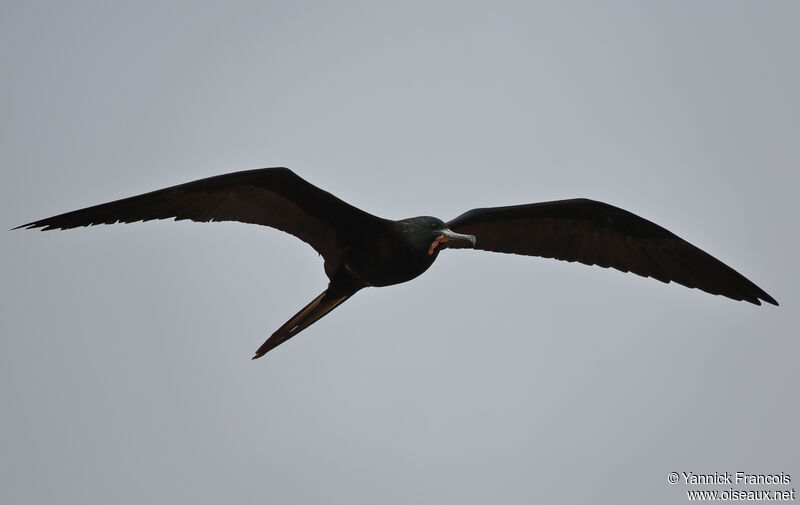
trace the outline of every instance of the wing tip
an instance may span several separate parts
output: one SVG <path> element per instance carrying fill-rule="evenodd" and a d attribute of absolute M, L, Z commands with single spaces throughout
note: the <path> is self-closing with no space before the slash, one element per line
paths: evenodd
<path fill-rule="evenodd" d="M 749 295 L 744 295 L 740 293 L 734 294 L 721 292 L 715 293 L 710 293 L 713 294 L 718 295 L 738 301 L 745 301 L 761 307 L 764 302 L 775 306 L 779 306 L 779 302 L 763 291 L 760 293 Z M 700 289 L 704 291 L 701 287 Z"/>
<path fill-rule="evenodd" d="M 29 223 L 23 224 L 12 228 L 8 231 L 12 231 L 20 229 L 31 229 L 36 228 L 42 226 L 40 225 L 36 226 L 38 222 L 33 222 Z"/>
<path fill-rule="evenodd" d="M 779 306 L 779 302 L 769 295 L 765 293 L 763 293 L 760 297 L 760 299 L 766 302 L 775 306 Z"/>
<path fill-rule="evenodd" d="M 749 281 L 747 282 L 754 288 L 751 295 L 749 297 L 745 297 L 744 300 L 755 304 L 760 306 L 762 301 L 775 306 L 779 306 L 778 301 L 763 290 L 751 282 Z"/>

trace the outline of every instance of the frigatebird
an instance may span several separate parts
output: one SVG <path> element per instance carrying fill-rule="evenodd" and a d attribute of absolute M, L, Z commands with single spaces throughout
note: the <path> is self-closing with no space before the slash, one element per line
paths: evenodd
<path fill-rule="evenodd" d="M 316 187 L 286 168 L 276 167 L 235 172 L 199 180 L 42 219 L 15 228 L 67 229 L 100 224 L 127 223 L 160 219 L 189 220 L 201 222 L 234 221 L 263 225 L 290 233 L 312 246 L 323 258 L 329 287 L 274 332 L 258 349 L 252 359 L 260 357 L 313 324 L 363 288 L 388 286 L 412 280 L 430 267 L 442 249 L 463 248 L 544 257 L 601 266 L 653 278 L 760 305 L 762 300 L 778 306 L 776 300 L 735 270 L 662 227 L 632 213 L 605 203 L 583 198 L 471 210 L 445 223 L 436 217 L 424 216 L 392 221 L 369 214 Z"/>

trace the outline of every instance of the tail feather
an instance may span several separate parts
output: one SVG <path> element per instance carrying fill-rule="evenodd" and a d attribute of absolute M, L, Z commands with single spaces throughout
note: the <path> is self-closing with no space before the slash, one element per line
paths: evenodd
<path fill-rule="evenodd" d="M 285 323 L 268 338 L 258 349 L 252 359 L 257 359 L 284 342 L 288 340 L 312 324 L 326 315 L 354 294 L 355 293 L 349 293 L 341 295 L 332 295 L 326 290 L 318 296 Z"/>

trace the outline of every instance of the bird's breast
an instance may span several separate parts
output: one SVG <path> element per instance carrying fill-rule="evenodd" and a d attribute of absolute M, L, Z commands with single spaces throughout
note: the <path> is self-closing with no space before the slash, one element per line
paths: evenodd
<path fill-rule="evenodd" d="M 438 250 L 433 254 L 428 254 L 427 250 L 421 250 L 406 243 L 402 240 L 391 237 L 379 237 L 374 240 L 359 244 L 349 250 L 344 259 L 345 267 L 355 276 L 370 286 L 386 286 L 406 282 L 420 275 L 430 267 L 438 255 Z"/>

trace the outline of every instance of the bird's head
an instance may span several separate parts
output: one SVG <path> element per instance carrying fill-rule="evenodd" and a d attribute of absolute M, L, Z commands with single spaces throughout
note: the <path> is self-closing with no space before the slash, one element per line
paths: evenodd
<path fill-rule="evenodd" d="M 402 220 L 401 222 L 405 224 L 405 231 L 410 241 L 419 248 L 423 248 L 428 255 L 434 255 L 440 243 L 447 242 L 453 240 L 460 240 L 469 242 L 473 245 L 477 242 L 474 235 L 459 234 L 450 230 L 444 222 L 437 218 L 429 216 L 422 216 Z"/>

